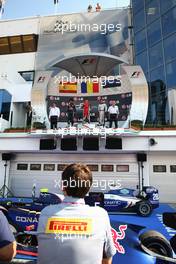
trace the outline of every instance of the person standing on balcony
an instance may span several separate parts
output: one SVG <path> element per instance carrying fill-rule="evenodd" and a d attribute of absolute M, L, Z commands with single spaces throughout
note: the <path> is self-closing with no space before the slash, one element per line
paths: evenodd
<path fill-rule="evenodd" d="M 26 126 L 27 128 L 31 128 L 32 116 L 32 109 L 31 102 L 28 102 L 27 106 L 26 107 Z"/>
<path fill-rule="evenodd" d="M 117 105 L 116 106 L 116 101 L 114 100 L 113 99 L 112 104 L 108 109 L 109 115 L 109 123 L 110 121 L 109 126 L 109 128 L 112 128 L 113 121 L 115 125 L 115 128 L 118 128 L 118 124 L 117 122 L 119 113 L 119 109 Z"/>
<path fill-rule="evenodd" d="M 51 106 L 49 114 L 50 126 L 51 129 L 57 129 L 57 123 L 59 120 L 60 114 L 60 110 L 57 106 L 56 108 L 56 104 L 54 102 Z"/>
<path fill-rule="evenodd" d="M 101 7 L 99 3 L 97 3 L 96 8 L 96 12 L 100 12 L 101 11 Z"/>
<path fill-rule="evenodd" d="M 92 5 L 89 5 L 87 9 L 88 12 L 92 12 L 92 8 L 93 10 Z"/>
<path fill-rule="evenodd" d="M 99 105 L 98 106 L 99 120 L 99 124 L 100 126 L 104 126 L 105 124 L 105 114 L 107 111 L 107 106 L 104 100 L 102 99 L 101 98 Z"/>
<path fill-rule="evenodd" d="M 73 127 L 74 122 L 74 118 L 76 111 L 76 109 L 73 99 L 71 98 L 68 103 L 67 113 L 68 119 L 68 125 L 70 125 L 70 123 Z"/>

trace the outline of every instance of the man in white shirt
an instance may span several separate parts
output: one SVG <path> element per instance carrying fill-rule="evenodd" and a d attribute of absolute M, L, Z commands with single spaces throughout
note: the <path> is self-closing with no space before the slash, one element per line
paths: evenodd
<path fill-rule="evenodd" d="M 57 123 L 60 116 L 60 110 L 57 106 L 56 108 L 56 104 L 54 103 L 53 103 L 50 109 L 49 116 L 50 124 L 50 128 L 53 129 L 57 129 Z"/>
<path fill-rule="evenodd" d="M 115 125 L 115 128 L 118 128 L 118 124 L 117 121 L 119 113 L 119 109 L 117 105 L 116 106 L 116 101 L 114 100 L 113 99 L 112 104 L 108 109 L 109 117 L 109 123 L 110 121 L 109 126 L 109 128 L 112 128 L 113 121 Z"/>

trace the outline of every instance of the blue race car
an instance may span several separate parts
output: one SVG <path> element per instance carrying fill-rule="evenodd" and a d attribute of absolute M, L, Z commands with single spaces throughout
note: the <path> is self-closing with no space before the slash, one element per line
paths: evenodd
<path fill-rule="evenodd" d="M 104 194 L 104 208 L 109 212 L 136 212 L 138 215 L 143 216 L 148 216 L 153 212 L 151 211 L 159 206 L 159 194 L 157 189 L 151 186 L 145 186 L 141 192 L 137 190 L 131 189 L 125 189 L 127 188 L 121 189 L 111 190 L 107 193 Z"/>
<path fill-rule="evenodd" d="M 15 233 L 32 230 L 36 230 L 37 229 L 39 217 L 41 212 L 43 208 L 51 204 L 56 204 L 61 203 L 63 199 L 63 195 L 59 195 L 54 193 L 45 192 L 41 192 L 39 197 L 37 198 L 14 197 L 0 198 L 0 210 L 4 213 L 7 218 L 13 232 Z"/>
<path fill-rule="evenodd" d="M 29 230 L 36 230 L 41 210 L 48 205 L 53 204 L 61 203 L 63 199 L 63 195 L 59 195 L 54 193 L 45 192 L 41 192 L 39 198 L 22 198 L 16 197 L 0 198 L 0 208 L 6 216 L 9 222 L 14 233 Z M 109 212 L 135 212 L 141 216 L 149 216 L 154 208 L 157 208 L 159 205 L 159 197 L 158 190 L 153 187 L 149 186 L 147 187 L 143 187 L 143 191 L 139 193 L 139 190 L 127 189 L 123 189 L 111 190 L 107 193 L 104 194 L 103 207 Z M 85 199 L 87 203 L 91 205 L 91 201 L 90 196 L 92 196 L 91 192 L 87 198 Z M 99 198 L 102 200 L 102 197 Z M 99 202 L 96 202 L 97 205 Z"/>
<path fill-rule="evenodd" d="M 113 258 L 113 264 L 123 264 L 127 263 L 134 264 L 138 263 L 147 264 L 167 264 L 176 263 L 176 259 L 173 258 L 174 251 L 176 254 L 176 235 L 172 237 L 170 242 L 161 234 L 155 230 L 145 231 L 145 226 L 135 225 L 128 223 L 121 222 L 117 221 L 111 221 L 112 233 L 114 244 L 116 248 L 117 252 Z M 25 233 L 17 235 L 17 241 L 21 243 L 18 246 L 16 259 L 15 264 L 18 260 L 22 263 L 27 260 L 37 261 L 37 241 L 34 233 Z M 163 218 L 164 224 L 172 228 L 176 229 L 176 213 L 164 213 Z M 100 201 L 98 197 L 98 201 Z"/>
<path fill-rule="evenodd" d="M 135 225 L 118 221 L 118 216 L 116 220 L 111 221 L 113 239 L 117 252 L 113 259 L 113 264 L 121 264 L 130 262 L 132 264 L 140 263 L 145 264 L 153 264 L 176 263 L 176 261 L 173 257 L 173 251 L 168 241 L 164 237 L 163 235 L 156 231 L 145 231 L 146 226 Z M 22 229 L 20 230 L 24 232 L 17 232 L 16 237 L 17 243 L 18 241 L 17 255 L 15 259 L 15 263 L 26 263 L 26 261 L 37 261 L 37 245 L 36 232 L 30 231 L 31 230 L 37 230 L 38 218 L 41 210 L 50 203 L 60 203 L 62 199 L 60 196 L 48 193 L 41 193 L 39 197 L 34 199 L 22 198 L 2 198 L 3 207 L 9 214 L 11 221 L 16 220 L 16 230 Z M 98 204 L 104 207 L 104 200 L 106 204 L 106 199 L 102 193 L 90 193 L 86 200 L 86 202 L 93 206 Z M 126 192 L 123 188 L 123 193 L 127 194 L 127 190 L 131 194 L 132 190 L 126 189 Z M 154 192 L 148 190 L 150 194 Z M 147 195 L 142 193 L 142 197 Z M 16 218 L 12 218 L 14 214 Z M 171 243 L 175 245 L 175 242 Z"/>

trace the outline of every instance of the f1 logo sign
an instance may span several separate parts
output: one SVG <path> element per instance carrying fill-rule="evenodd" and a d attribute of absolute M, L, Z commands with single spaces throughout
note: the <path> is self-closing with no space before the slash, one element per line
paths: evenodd
<path fill-rule="evenodd" d="M 120 225 L 119 227 L 119 231 L 118 233 L 115 229 L 111 228 L 112 237 L 113 239 L 114 245 L 118 253 L 125 254 L 125 250 L 123 246 L 119 244 L 121 243 L 118 242 L 118 240 L 123 240 L 125 237 L 125 230 L 127 229 L 127 225 Z"/>
<path fill-rule="evenodd" d="M 131 78 L 138 78 L 141 72 L 140 71 L 136 71 L 132 73 Z"/>

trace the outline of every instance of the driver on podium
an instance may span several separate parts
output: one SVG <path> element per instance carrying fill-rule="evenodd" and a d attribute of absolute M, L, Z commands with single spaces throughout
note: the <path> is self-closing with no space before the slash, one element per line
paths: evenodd
<path fill-rule="evenodd" d="M 65 168 L 62 174 L 62 188 L 65 198 L 61 204 L 51 205 L 43 209 L 39 220 L 38 231 L 38 264 L 56 264 L 60 263 L 71 264 L 111 264 L 113 255 L 115 255 L 116 251 L 112 238 L 110 222 L 107 212 L 102 207 L 91 207 L 85 204 L 84 198 L 88 192 L 92 184 L 92 173 L 86 165 L 80 164 L 71 164 Z"/>

